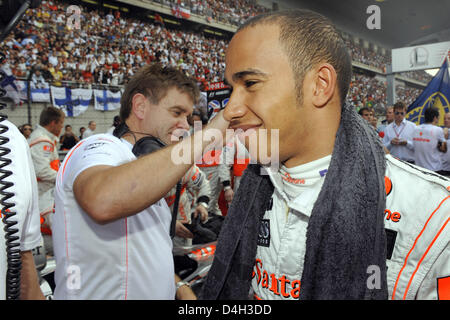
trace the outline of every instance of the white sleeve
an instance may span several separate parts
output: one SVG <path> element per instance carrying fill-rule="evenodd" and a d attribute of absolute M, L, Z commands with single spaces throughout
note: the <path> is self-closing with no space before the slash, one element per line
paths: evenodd
<path fill-rule="evenodd" d="M 60 173 L 65 184 L 72 186 L 77 176 L 83 171 L 91 167 L 100 165 L 113 166 L 117 166 L 130 161 L 136 159 L 130 150 L 117 138 L 111 135 L 101 134 L 103 135 L 97 135 L 92 138 L 84 139 L 77 144 L 66 157 L 63 164 L 61 166 Z"/>
<path fill-rule="evenodd" d="M 197 191 L 198 193 L 197 198 L 204 196 L 207 196 L 210 200 L 211 198 L 211 190 L 209 182 L 204 173 L 195 165 L 188 171 L 188 180 L 186 181 L 188 189 Z"/>

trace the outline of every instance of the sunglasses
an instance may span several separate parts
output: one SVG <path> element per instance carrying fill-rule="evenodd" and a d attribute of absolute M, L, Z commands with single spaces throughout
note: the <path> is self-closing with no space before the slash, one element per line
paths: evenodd
<path fill-rule="evenodd" d="M 395 112 L 395 115 L 403 115 L 406 113 L 404 112 Z"/>

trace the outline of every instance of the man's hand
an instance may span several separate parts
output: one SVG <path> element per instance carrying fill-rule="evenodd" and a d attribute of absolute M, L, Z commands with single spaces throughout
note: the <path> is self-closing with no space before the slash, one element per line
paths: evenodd
<path fill-rule="evenodd" d="M 234 191 L 230 188 L 225 191 L 224 190 L 224 195 L 225 199 L 229 205 L 232 201 L 234 196 Z"/>
<path fill-rule="evenodd" d="M 177 219 L 175 229 L 175 234 L 179 237 L 187 239 L 188 238 L 192 238 L 194 237 L 192 233 L 179 221 Z"/>
<path fill-rule="evenodd" d="M 196 218 L 199 214 L 202 222 L 206 221 L 208 217 L 208 212 L 206 208 L 202 205 L 200 204 L 195 208 L 194 215 L 192 215 Z"/>
<path fill-rule="evenodd" d="M 400 140 L 398 138 L 394 138 L 391 140 L 391 144 L 394 145 L 399 145 L 400 144 Z"/>

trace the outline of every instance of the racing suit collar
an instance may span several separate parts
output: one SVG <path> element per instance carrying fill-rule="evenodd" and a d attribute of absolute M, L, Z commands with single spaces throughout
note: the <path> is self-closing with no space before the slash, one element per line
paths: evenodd
<path fill-rule="evenodd" d="M 58 141 L 59 143 L 59 138 L 60 137 L 56 136 L 45 128 L 38 124 L 37 126 L 37 130 L 39 130 L 45 132 L 45 134 L 49 137 L 51 141 L 55 141 L 55 145 Z"/>
<path fill-rule="evenodd" d="M 310 217 L 313 208 L 322 187 L 325 175 L 323 175 L 321 179 L 315 183 L 309 186 L 304 187 L 304 190 L 301 191 L 299 195 L 294 198 L 290 199 L 285 191 L 285 187 L 279 170 L 271 167 L 262 167 L 262 169 L 266 171 L 269 177 L 275 188 L 274 192 L 278 194 L 285 202 L 289 208 L 299 212 L 309 217 Z M 314 161 L 305 165 L 314 165 L 314 162 L 319 162 L 328 161 L 328 166 L 331 159 L 331 155 L 322 158 Z"/>

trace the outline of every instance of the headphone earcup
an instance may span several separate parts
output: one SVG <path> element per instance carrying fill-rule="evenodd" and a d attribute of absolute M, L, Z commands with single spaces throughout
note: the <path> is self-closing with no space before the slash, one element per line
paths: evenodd
<path fill-rule="evenodd" d="M 137 157 L 139 157 L 156 151 L 166 146 L 165 145 L 161 140 L 151 136 L 147 136 L 138 140 L 135 144 L 132 149 L 133 154 Z"/>

